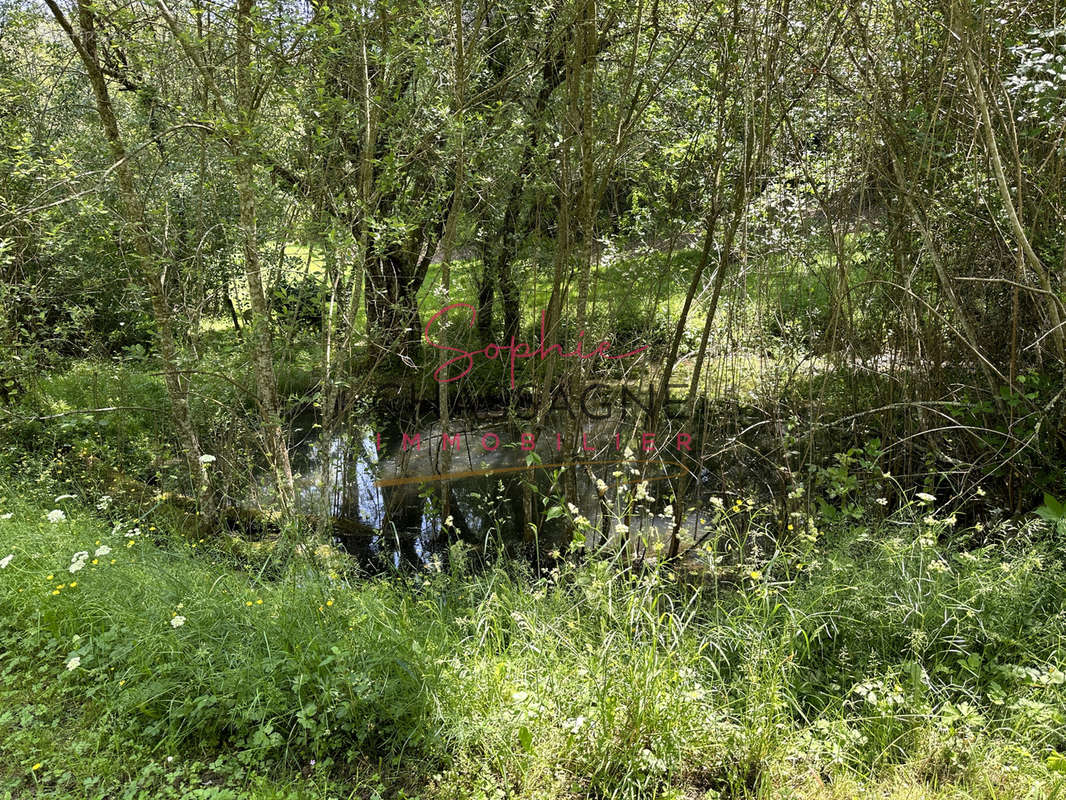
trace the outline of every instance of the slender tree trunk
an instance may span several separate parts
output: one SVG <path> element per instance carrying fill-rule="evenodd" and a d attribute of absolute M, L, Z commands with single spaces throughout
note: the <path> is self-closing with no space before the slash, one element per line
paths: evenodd
<path fill-rule="evenodd" d="M 206 467 L 199 461 L 202 453 L 188 402 L 188 386 L 182 375 L 172 317 L 165 293 L 161 272 L 157 269 L 143 210 L 135 189 L 133 176 L 103 70 L 97 54 L 95 16 L 88 0 L 78 0 L 78 28 L 77 32 L 54 0 L 45 0 L 48 7 L 74 46 L 88 74 L 101 124 L 115 164 L 114 169 L 124 218 L 134 227 L 133 239 L 137 266 L 135 271 L 147 285 L 156 325 L 164 378 L 178 441 L 185 459 L 189 476 L 196 492 L 201 514 L 210 525 L 217 515 L 216 501 Z"/>
<path fill-rule="evenodd" d="M 282 428 L 274 367 L 268 303 L 263 285 L 257 238 L 257 216 L 254 177 L 254 159 L 248 151 L 255 115 L 251 69 L 252 49 L 252 22 L 253 0 L 238 0 L 237 9 L 236 85 L 238 118 L 241 129 L 237 142 L 235 173 L 239 199 L 240 226 L 243 248 L 245 275 L 252 314 L 252 320 L 248 338 L 252 352 L 258 400 L 269 455 L 275 472 L 279 497 L 284 508 L 291 512 L 296 498 L 287 444 Z"/>

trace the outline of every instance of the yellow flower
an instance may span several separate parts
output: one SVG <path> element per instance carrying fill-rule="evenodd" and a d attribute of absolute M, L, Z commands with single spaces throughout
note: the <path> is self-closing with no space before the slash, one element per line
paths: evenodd
<path fill-rule="evenodd" d="M 51 574 L 49 574 L 46 579 L 50 581 L 53 580 L 54 576 Z"/>
<path fill-rule="evenodd" d="M 127 547 L 128 548 L 132 547 L 134 543 L 134 541 L 135 540 L 131 539 L 129 540 L 128 540 L 126 545 Z"/>
<path fill-rule="evenodd" d="M 253 605 L 252 601 L 246 601 L 245 605 L 250 607 L 251 606 Z"/>
<path fill-rule="evenodd" d="M 95 558 L 93 560 L 92 558 L 91 564 L 96 565 L 99 563 L 99 560 Z"/>
<path fill-rule="evenodd" d="M 263 604 L 263 600 L 260 598 L 255 601 L 257 605 L 259 605 Z"/>
<path fill-rule="evenodd" d="M 66 587 L 66 585 L 64 584 L 60 584 L 56 586 L 57 587 L 55 588 L 60 590 Z"/>
<path fill-rule="evenodd" d="M 758 570 L 752 570 L 749 574 L 752 580 L 759 580 L 762 576 L 762 572 Z"/>
<path fill-rule="evenodd" d="M 77 586 L 77 582 L 76 581 L 72 581 L 70 584 L 71 589 L 72 588 Z"/>
<path fill-rule="evenodd" d="M 60 590 L 56 589 L 54 590 L 53 590 L 51 594 L 54 595 L 56 595 L 60 594 Z"/>
<path fill-rule="evenodd" d="M 119 681 L 119 686 L 123 686 L 124 685 L 126 681 L 124 679 Z"/>
<path fill-rule="evenodd" d="M 115 559 L 111 559 L 110 562 L 112 565 L 116 563 Z"/>
<path fill-rule="evenodd" d="M 35 771 L 39 770 L 43 766 L 41 762 L 38 762 L 31 766 L 31 771 Z"/>
<path fill-rule="evenodd" d="M 327 606 L 332 606 L 334 601 L 331 599 L 329 599 L 326 603 Z"/>
<path fill-rule="evenodd" d="M 793 524 L 789 523 L 787 526 L 787 530 L 792 531 L 794 530 L 794 528 Z"/>

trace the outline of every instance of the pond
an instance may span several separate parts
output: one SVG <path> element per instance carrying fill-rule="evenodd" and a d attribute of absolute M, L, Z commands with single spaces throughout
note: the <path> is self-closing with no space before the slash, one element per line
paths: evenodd
<path fill-rule="evenodd" d="M 681 516 L 681 540 L 693 543 L 707 535 L 704 510 L 717 483 L 699 458 L 692 434 L 677 425 L 653 436 L 634 426 L 634 418 L 577 419 L 564 413 L 552 413 L 536 432 L 532 422 L 497 415 L 454 418 L 446 438 L 437 419 L 403 426 L 395 420 L 367 426 L 351 424 L 325 442 L 310 418 L 297 420 L 293 430 L 306 438 L 293 452 L 293 469 L 298 475 L 298 503 L 306 513 L 328 513 L 335 521 L 336 542 L 370 569 L 445 563 L 450 545 L 461 539 L 489 558 L 502 551 L 534 560 L 570 542 L 575 518 L 588 547 L 624 548 L 642 556 L 660 553 L 672 530 L 674 495 L 685 492 L 685 512 Z"/>

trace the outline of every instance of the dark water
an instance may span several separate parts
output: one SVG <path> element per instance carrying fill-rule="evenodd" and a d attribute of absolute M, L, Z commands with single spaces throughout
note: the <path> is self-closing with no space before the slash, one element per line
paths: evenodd
<path fill-rule="evenodd" d="M 487 556 L 503 551 L 535 559 L 569 542 L 575 516 L 589 521 L 579 525 L 589 547 L 630 548 L 638 554 L 656 555 L 673 527 L 671 514 L 682 475 L 688 473 L 682 539 L 692 542 L 705 535 L 708 476 L 692 452 L 678 446 L 679 426 L 648 441 L 626 419 L 584 420 L 580 425 L 559 413 L 546 421 L 532 449 L 528 449 L 533 424 L 518 420 L 465 418 L 452 421 L 446 456 L 439 421 L 400 426 L 396 421 L 369 426 L 351 425 L 327 442 L 314 435 L 313 420 L 299 419 L 295 427 L 306 439 L 293 453 L 293 469 L 298 472 L 299 502 L 307 513 L 327 513 L 334 518 L 337 543 L 369 568 L 383 568 L 446 562 L 450 544 L 462 540 Z M 443 513 L 445 474 L 449 476 L 447 514 Z"/>

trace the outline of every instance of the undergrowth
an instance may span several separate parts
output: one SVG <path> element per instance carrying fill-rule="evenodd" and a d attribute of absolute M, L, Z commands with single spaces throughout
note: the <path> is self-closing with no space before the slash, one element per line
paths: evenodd
<path fill-rule="evenodd" d="M 769 554 L 739 582 L 715 580 L 713 568 L 692 576 L 651 565 L 637 569 L 608 560 L 567 563 L 539 576 L 514 561 L 475 568 L 461 544 L 422 572 L 370 578 L 332 569 L 280 547 L 267 559 L 233 564 L 207 541 L 179 543 L 145 522 L 109 516 L 89 498 L 48 499 L 8 484 L 0 495 L 0 629 L 1 785 L 11 796 L 142 796 L 695 797 L 861 796 L 874 783 L 889 793 L 919 786 L 917 796 L 1042 797 L 1061 792 L 1066 734 L 1066 573 L 1063 549 L 1042 522 L 987 531 L 959 531 L 934 516 L 884 520 L 883 529 L 838 526 L 819 541 Z"/>

